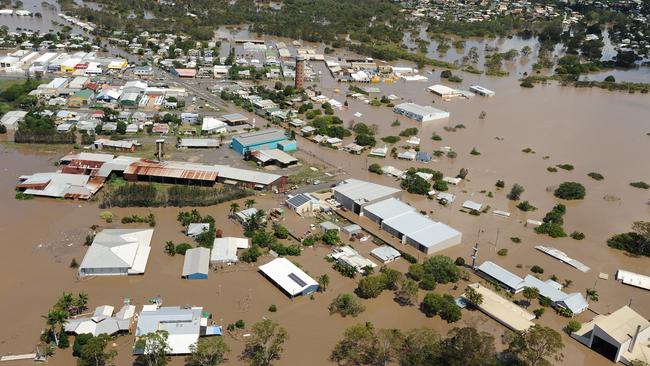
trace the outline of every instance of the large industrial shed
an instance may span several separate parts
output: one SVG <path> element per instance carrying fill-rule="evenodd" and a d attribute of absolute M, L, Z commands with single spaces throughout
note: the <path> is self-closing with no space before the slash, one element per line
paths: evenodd
<path fill-rule="evenodd" d="M 462 235 L 460 232 L 443 223 L 437 222 L 424 215 L 419 214 L 413 207 L 395 198 L 388 198 L 363 208 L 363 215 L 381 226 L 381 228 L 399 239 L 404 244 L 409 244 L 425 254 L 432 254 L 439 251 L 461 243 Z"/>
<path fill-rule="evenodd" d="M 182 277 L 186 279 L 207 279 L 208 277 L 210 258 L 210 249 L 201 247 L 186 250 L 184 258 L 184 263 L 182 271 Z"/>
<path fill-rule="evenodd" d="M 396 198 L 390 198 L 364 207 L 361 215 L 366 217 L 380 226 L 384 220 L 403 214 L 416 211 L 413 207 Z"/>
<path fill-rule="evenodd" d="M 368 205 L 391 197 L 400 198 L 402 190 L 395 188 L 364 181 L 351 178 L 340 183 L 332 189 L 334 195 L 334 199 L 338 201 L 345 208 L 352 211 L 357 214 L 362 214 L 363 208 Z"/>
<path fill-rule="evenodd" d="M 127 275 L 144 274 L 149 254 L 151 249 L 150 244 L 154 230 L 152 229 L 106 229 L 96 235 L 93 241 L 79 267 L 79 276 L 104 275 Z"/>
<path fill-rule="evenodd" d="M 286 258 L 279 258 L 259 267 L 260 272 L 288 295 L 292 298 L 299 295 L 308 295 L 318 290 L 319 286 L 317 282 L 303 271 Z"/>
<path fill-rule="evenodd" d="M 297 149 L 296 140 L 289 141 L 283 130 L 277 129 L 269 129 L 242 134 L 232 138 L 231 146 L 232 149 L 243 155 L 248 151 L 279 149 L 285 151 L 293 151 Z M 291 143 L 282 143 L 288 141 Z"/>

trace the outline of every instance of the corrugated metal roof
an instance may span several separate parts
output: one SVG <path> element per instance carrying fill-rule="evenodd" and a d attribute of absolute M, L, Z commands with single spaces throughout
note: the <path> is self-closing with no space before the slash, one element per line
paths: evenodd
<path fill-rule="evenodd" d="M 241 145 L 246 146 L 256 145 L 288 139 L 283 130 L 275 129 L 269 129 L 265 130 L 258 131 L 242 134 L 238 136 L 233 137 L 233 141 L 238 141 Z"/>
<path fill-rule="evenodd" d="M 398 193 L 401 189 L 394 188 L 351 178 L 342 182 L 331 190 L 334 191 L 354 201 L 362 203 L 372 201 Z"/>

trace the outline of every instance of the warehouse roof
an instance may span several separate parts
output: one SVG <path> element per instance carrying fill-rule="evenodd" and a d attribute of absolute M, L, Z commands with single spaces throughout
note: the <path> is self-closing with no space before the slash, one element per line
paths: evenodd
<path fill-rule="evenodd" d="M 630 339 L 635 332 L 638 325 L 640 325 L 642 330 L 650 327 L 650 322 L 628 306 L 623 306 L 623 307 L 608 315 L 598 315 L 592 322 L 620 343 L 623 343 Z"/>
<path fill-rule="evenodd" d="M 245 116 L 241 114 L 237 113 L 232 113 L 234 114 L 227 114 L 221 117 L 227 121 L 232 123 L 237 122 L 243 122 L 248 120 L 249 119 Z"/>
<path fill-rule="evenodd" d="M 363 213 L 367 212 L 381 219 L 382 220 L 386 220 L 407 213 L 415 211 L 413 207 L 402 201 L 396 198 L 392 197 L 387 199 L 367 206 L 363 208 Z"/>
<path fill-rule="evenodd" d="M 219 140 L 215 139 L 205 138 L 182 138 L 179 147 L 194 148 L 206 148 L 204 147 L 216 148 L 220 146 Z"/>
<path fill-rule="evenodd" d="M 287 138 L 283 130 L 277 129 L 269 129 L 267 130 L 256 131 L 252 132 L 243 134 L 233 137 L 233 141 L 237 141 L 244 146 L 248 146 L 262 144 L 272 141 L 283 140 Z"/>
<path fill-rule="evenodd" d="M 498 265 L 490 261 L 486 261 L 476 268 L 480 271 L 511 289 L 512 289 L 516 292 L 521 289 L 525 286 L 523 279 Z"/>
<path fill-rule="evenodd" d="M 314 286 L 318 286 L 317 282 L 294 264 L 286 258 L 278 258 L 260 267 L 258 269 L 290 295 L 293 296 L 300 294 L 309 287 Z"/>
<path fill-rule="evenodd" d="M 425 247 L 429 248 L 449 239 L 460 236 L 460 232 L 445 224 L 438 222 L 434 222 L 430 220 L 432 223 L 422 229 L 407 235 L 409 237 Z"/>
<path fill-rule="evenodd" d="M 414 211 L 412 211 L 401 215 L 395 216 L 383 221 L 383 225 L 386 225 L 403 234 L 409 236 L 417 232 L 435 224 L 435 222 L 429 218 Z"/>
<path fill-rule="evenodd" d="M 358 203 L 363 203 L 372 201 L 395 194 L 402 190 L 395 188 L 355 179 L 351 178 L 340 183 L 335 187 L 332 190 Z"/>
<path fill-rule="evenodd" d="M 182 276 L 185 277 L 189 276 L 193 274 L 203 274 L 207 275 L 209 271 L 210 249 L 202 247 L 187 250 L 184 257 L 184 263 L 182 271 Z"/>

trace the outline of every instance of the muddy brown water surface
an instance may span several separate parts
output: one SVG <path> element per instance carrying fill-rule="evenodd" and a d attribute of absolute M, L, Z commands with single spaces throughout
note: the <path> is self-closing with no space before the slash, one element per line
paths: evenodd
<path fill-rule="evenodd" d="M 630 181 L 650 181 L 650 136 L 650 100 L 647 95 L 618 93 L 592 89 L 574 89 L 551 85 L 522 90 L 511 77 L 502 79 L 464 75 L 463 89 L 476 82 L 497 92 L 496 97 L 446 102 L 423 89 L 437 82 L 437 73 L 424 83 L 377 84 L 384 94 L 394 94 L 421 104 L 433 105 L 451 112 L 451 119 L 423 124 L 394 115 L 388 107 L 374 107 L 348 98 L 349 109 L 335 112 L 347 123 L 352 120 L 378 125 L 378 136 L 395 135 L 407 127 L 418 127 L 422 150 L 431 151 L 447 145 L 459 154 L 456 159 L 440 158 L 427 164 L 358 156 L 320 147 L 301 138 L 299 144 L 305 164 L 325 165 L 338 172 L 338 178 L 356 177 L 394 186 L 400 184 L 392 178 L 367 173 L 367 166 L 374 162 L 403 169 L 413 166 L 426 166 L 454 177 L 462 167 L 469 169 L 468 179 L 458 186 L 449 186 L 458 199 L 448 208 L 419 196 L 406 194 L 404 199 L 419 209 L 463 232 L 463 244 L 440 253 L 469 260 L 473 243 L 480 243 L 479 263 L 490 259 L 523 277 L 534 263 L 544 268 L 543 280 L 553 275 L 574 281 L 568 291 L 583 291 L 595 286 L 601 298 L 590 306 L 597 313 L 607 313 L 631 302 L 633 309 L 650 318 L 650 292 L 619 284 L 612 279 L 618 267 L 649 275 L 650 258 L 634 258 L 606 246 L 606 239 L 615 233 L 627 231 L 634 220 L 650 220 L 650 192 L 628 186 Z M 200 305 L 213 314 L 213 320 L 225 325 L 242 318 L 248 326 L 266 316 L 285 326 L 291 336 L 277 365 L 328 364 L 329 353 L 347 326 L 371 320 L 376 326 L 401 328 L 430 327 L 443 334 L 455 326 L 472 326 L 494 334 L 498 349 L 505 328 L 477 311 L 463 311 L 463 320 L 450 326 L 437 317 L 427 318 L 414 307 L 400 307 L 388 291 L 374 300 L 362 300 L 367 309 L 358 318 L 328 316 L 327 305 L 338 293 L 354 291 L 357 281 L 341 277 L 323 258 L 329 251 L 328 247 L 306 248 L 300 257 L 293 258 L 313 277 L 327 272 L 332 282 L 326 293 L 290 300 L 256 272 L 256 267 L 243 264 L 211 272 L 208 280 L 187 281 L 180 278 L 183 256 L 168 257 L 163 251 L 165 241 L 188 242 L 176 217 L 181 208 L 151 208 L 157 219 L 147 271 L 144 276 L 78 279 L 68 263 L 75 257 L 80 263 L 86 249 L 82 244 L 91 224 L 107 228 L 124 227 L 118 222 L 122 216 L 148 213 L 148 209 L 111 209 L 115 216 L 113 224 L 101 222 L 97 202 L 63 201 L 37 198 L 29 201 L 15 201 L 13 188 L 20 175 L 54 170 L 53 163 L 67 150 L 43 148 L 36 149 L 2 143 L 0 147 L 0 247 L 0 295 L 0 354 L 31 352 L 45 323 L 41 317 L 63 291 L 89 293 L 90 307 L 106 304 L 120 307 L 123 297 L 130 297 L 138 307 L 151 297 L 161 295 L 165 305 Z M 586 240 L 552 239 L 523 226 L 526 218 L 539 219 L 559 201 L 548 189 L 565 181 L 579 181 L 588 189 L 585 200 L 566 203 L 565 231 L 584 231 Z M 564 365 L 607 365 L 609 361 L 564 335 Z M 225 235 L 242 235 L 242 228 L 228 218 L 228 203 L 199 209 L 201 213 L 213 215 Z M 555 247 L 592 268 L 585 274 L 533 249 L 538 244 Z M 467 198 L 513 214 L 509 219 L 487 214 L 476 217 L 459 211 Z M 525 186 L 522 198 L 539 208 L 536 212 L 522 213 L 505 196 L 513 182 Z M 115 339 L 119 365 L 131 364 L 132 334 Z M 324 78 L 321 84 L 324 94 L 343 102 L 347 86 Z M 303 233 L 312 221 L 287 213 L 283 223 L 296 233 Z M 538 322 L 559 330 L 569 321 L 548 310 Z M 238 364 L 243 342 L 227 334 L 225 339 L 232 349 L 228 364 Z M 282 197 L 271 195 L 256 196 L 258 207 L 267 209 L 281 206 Z M 47 363 L 54 365 L 73 365 L 71 350 L 59 350 Z M 575 170 L 550 173 L 545 168 L 563 163 L 574 164 Z M 466 284 L 461 281 L 457 288 L 442 285 L 435 290 L 459 295 Z M 363 254 L 368 254 L 375 245 L 369 242 L 352 244 Z M 389 266 L 406 272 L 408 265 L 400 259 Z M 586 176 L 590 171 L 604 174 L 604 181 L 596 181 Z M 496 191 L 494 184 L 498 178 L 506 181 L 506 189 Z M 445 132 L 443 126 L 466 125 L 455 132 Z M 588 322 L 594 315 L 590 310 L 577 318 Z M 444 138 L 437 143 L 429 138 L 434 131 Z M 611 280 L 598 280 L 598 272 L 608 273 Z M 495 254 L 501 248 L 509 249 L 506 258 Z M 183 365 L 183 357 L 174 357 L 171 364 Z M 277 304 L 278 313 L 267 312 L 270 305 Z M 512 243 L 509 237 L 520 237 L 521 244 Z M 402 125 L 393 128 L 391 124 L 397 117 Z M 482 155 L 469 155 L 474 146 Z M 529 147 L 536 152 L 527 154 L 520 150 Z M 485 110 L 487 119 L 477 118 Z M 240 159 L 233 152 L 228 158 Z M 361 111 L 362 118 L 352 116 Z M 536 302 L 528 311 L 539 307 Z M 31 362 L 5 364 L 25 365 Z"/>

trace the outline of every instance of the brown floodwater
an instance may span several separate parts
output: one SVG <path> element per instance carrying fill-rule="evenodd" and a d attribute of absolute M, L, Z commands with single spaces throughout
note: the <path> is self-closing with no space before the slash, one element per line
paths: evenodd
<path fill-rule="evenodd" d="M 445 208 L 420 196 L 406 195 L 405 199 L 421 210 L 463 232 L 463 244 L 447 250 L 441 254 L 469 259 L 474 242 L 480 244 L 479 262 L 490 259 L 523 276 L 534 263 L 545 268 L 544 279 L 553 275 L 574 281 L 569 291 L 582 291 L 595 286 L 601 298 L 590 307 L 598 313 L 608 313 L 628 303 L 645 317 L 650 319 L 650 292 L 619 284 L 612 279 L 618 267 L 648 275 L 650 258 L 634 258 L 606 246 L 606 239 L 615 233 L 627 231 L 634 220 L 650 220 L 650 192 L 628 186 L 631 181 L 650 181 L 650 136 L 650 96 L 589 89 L 575 89 L 551 85 L 522 90 L 513 79 L 466 75 L 461 87 L 476 83 L 496 91 L 496 97 L 445 102 L 423 89 L 437 82 L 438 71 L 426 83 L 377 84 L 384 94 L 395 94 L 405 99 L 451 111 L 451 119 L 423 124 L 394 115 L 388 107 L 375 107 L 349 99 L 349 109 L 336 112 L 347 123 L 352 120 L 378 125 L 378 136 L 395 135 L 407 127 L 419 127 L 422 149 L 430 152 L 446 145 L 458 153 L 457 159 L 440 158 L 427 164 L 386 159 L 374 159 L 320 147 L 301 138 L 299 144 L 306 164 L 326 165 L 338 171 L 338 178 L 356 177 L 394 186 L 400 184 L 392 178 L 367 173 L 367 166 L 374 162 L 403 169 L 423 165 L 453 176 L 462 168 L 470 169 L 467 181 L 449 188 L 457 197 L 455 204 Z M 357 319 L 328 315 L 327 305 L 339 292 L 352 292 L 357 282 L 335 273 L 324 259 L 328 248 L 308 248 L 295 260 L 314 277 L 327 272 L 332 280 L 327 292 L 311 298 L 289 299 L 256 272 L 255 266 L 240 265 L 210 273 L 208 281 L 181 280 L 182 256 L 169 257 L 162 251 L 165 241 L 187 241 L 176 218 L 179 208 L 154 208 L 157 221 L 146 275 L 133 277 L 78 279 L 68 266 L 73 257 L 80 261 L 85 253 L 83 242 L 90 226 L 121 227 L 120 217 L 149 211 L 145 209 L 110 209 L 116 215 L 112 225 L 101 222 L 97 203 L 40 199 L 15 201 L 13 189 L 19 175 L 54 169 L 53 164 L 66 150 L 31 149 L 0 144 L 0 243 L 3 254 L 0 260 L 0 325 L 0 354 L 32 352 L 44 324 L 41 317 L 63 291 L 88 292 L 91 308 L 104 304 L 119 306 L 125 296 L 140 306 L 150 297 L 161 295 L 166 305 L 201 305 L 213 314 L 215 322 L 226 324 L 242 319 L 249 325 L 267 316 L 286 326 L 290 336 L 278 365 L 328 364 L 328 354 L 347 326 L 371 320 L 377 327 L 431 327 L 444 334 L 453 326 L 473 326 L 496 335 L 498 346 L 503 327 L 480 313 L 464 311 L 462 321 L 451 326 L 437 318 L 427 318 L 414 307 L 399 307 L 388 291 L 375 300 L 362 300 L 367 309 Z M 547 189 L 564 181 L 583 182 L 588 192 L 584 201 L 566 202 L 565 230 L 585 232 L 586 240 L 552 239 L 523 226 L 526 218 L 539 219 L 558 201 Z M 605 365 L 610 362 L 564 335 L 566 365 Z M 538 244 L 556 247 L 592 268 L 584 274 L 533 249 Z M 458 211 L 466 198 L 512 213 L 510 219 L 484 214 L 477 217 Z M 242 235 L 242 228 L 227 218 L 228 204 L 198 209 L 214 216 L 225 235 Z M 522 198 L 539 208 L 536 212 L 520 213 L 505 196 L 513 182 L 525 186 Z M 119 365 L 131 364 L 132 336 L 116 338 Z M 346 86 L 324 77 L 320 84 L 325 94 L 343 102 Z M 310 221 L 288 213 L 283 223 L 299 235 L 309 228 Z M 236 337 L 224 336 L 232 350 L 229 363 L 236 364 L 244 343 Z M 567 321 L 549 311 L 538 322 L 560 330 Z M 280 206 L 283 197 L 265 195 L 256 197 L 259 207 L 267 209 Z M 51 365 L 72 365 L 74 361 L 68 349 L 48 360 Z M 563 163 L 574 164 L 574 171 L 547 172 L 546 167 Z M 461 282 L 457 288 L 442 285 L 436 290 L 459 295 L 465 285 Z M 364 255 L 375 246 L 369 242 L 354 245 Z M 604 174 L 604 181 L 596 181 L 586 176 L 590 171 Z M 401 260 L 388 265 L 406 272 L 407 263 Z M 495 190 L 494 184 L 499 178 L 506 181 L 506 190 Z M 442 127 L 462 124 L 467 128 L 446 132 Z M 444 138 L 440 143 L 429 139 L 434 131 Z M 577 319 L 589 321 L 594 313 L 586 312 Z M 498 257 L 497 249 L 508 248 L 507 257 Z M 598 280 L 599 272 L 608 273 L 611 280 Z M 277 314 L 266 311 L 271 304 L 277 304 Z M 508 238 L 517 236 L 523 241 L 517 245 Z M 173 365 L 182 365 L 182 358 L 173 358 Z M 474 146 L 482 155 L 469 155 Z M 526 154 L 520 150 L 530 147 L 535 153 Z M 402 125 L 390 127 L 397 117 Z M 485 110 L 487 119 L 477 118 Z M 352 116 L 361 111 L 362 118 Z"/>

